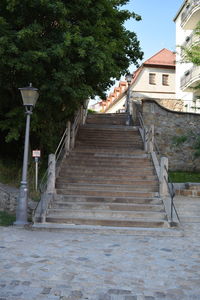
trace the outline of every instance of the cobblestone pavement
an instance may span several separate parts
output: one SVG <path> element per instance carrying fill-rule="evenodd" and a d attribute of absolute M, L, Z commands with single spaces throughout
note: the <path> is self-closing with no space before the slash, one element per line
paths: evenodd
<path fill-rule="evenodd" d="M 0 228 L 0 300 L 77 300 L 81 299 L 98 300 L 193 300 L 200 300 L 200 223 L 189 223 L 184 225 L 184 237 L 160 237 L 112 234 L 82 233 L 74 231 L 60 232 L 31 231 L 14 227 Z"/>

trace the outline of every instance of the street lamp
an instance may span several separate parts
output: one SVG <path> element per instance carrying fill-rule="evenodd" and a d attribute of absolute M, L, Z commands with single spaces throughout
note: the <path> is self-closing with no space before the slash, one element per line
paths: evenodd
<path fill-rule="evenodd" d="M 22 225 L 28 224 L 27 216 L 28 194 L 27 176 L 28 162 L 28 154 L 29 142 L 30 122 L 30 118 L 31 114 L 39 96 L 38 89 L 33 87 L 31 83 L 28 87 L 20 88 L 19 89 L 21 93 L 22 98 L 24 107 L 25 107 L 26 119 L 26 128 L 25 133 L 24 152 L 23 161 L 22 178 L 20 187 L 18 203 L 16 213 L 16 221 L 14 225 L 24 226 Z"/>
<path fill-rule="evenodd" d="M 130 87 L 132 79 L 132 74 L 128 73 L 125 78 L 128 84 L 127 94 L 126 99 L 126 112 L 128 115 L 127 122 L 126 120 L 126 125 L 128 125 L 129 126 L 131 122 L 130 109 Z"/>

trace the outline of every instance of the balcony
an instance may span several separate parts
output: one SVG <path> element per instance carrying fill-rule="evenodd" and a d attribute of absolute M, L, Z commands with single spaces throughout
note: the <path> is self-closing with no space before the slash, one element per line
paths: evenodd
<path fill-rule="evenodd" d="M 183 77 L 181 79 L 181 89 L 185 92 L 191 92 L 193 88 L 200 84 L 200 66 L 194 66 L 186 72 L 185 73 Z"/>
<path fill-rule="evenodd" d="M 183 48 L 190 48 L 192 46 L 196 46 L 194 45 L 200 44 L 200 35 L 198 35 L 193 32 L 192 34 L 186 37 L 185 41 L 182 45 Z M 181 50 L 181 56 L 183 57 L 185 53 L 184 50 Z"/>
<path fill-rule="evenodd" d="M 184 30 L 191 29 L 191 30 L 195 29 L 195 28 L 197 24 L 200 20 L 200 0 L 193 0 L 189 1 L 184 10 L 181 16 L 181 26 L 182 26 Z"/>

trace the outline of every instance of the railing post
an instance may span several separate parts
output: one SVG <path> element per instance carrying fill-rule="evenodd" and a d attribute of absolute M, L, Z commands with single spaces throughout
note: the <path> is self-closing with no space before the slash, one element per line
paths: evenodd
<path fill-rule="evenodd" d="M 161 157 L 160 168 L 160 176 L 159 180 L 160 184 L 160 196 L 168 196 L 168 188 L 166 180 L 168 181 L 168 158 L 166 157 Z"/>
<path fill-rule="evenodd" d="M 151 125 L 149 131 L 149 137 L 148 152 L 150 153 L 154 151 L 154 125 Z"/>
<path fill-rule="evenodd" d="M 84 110 L 82 105 L 80 108 L 80 124 L 83 125 L 84 119 Z"/>
<path fill-rule="evenodd" d="M 67 134 L 65 142 L 65 146 L 66 152 L 69 152 L 70 150 L 70 140 L 71 136 L 70 138 L 71 132 L 71 123 L 69 120 L 67 123 Z"/>
<path fill-rule="evenodd" d="M 136 103 L 132 100 L 131 102 L 130 100 L 131 106 L 131 111 L 130 112 L 132 116 L 133 124 L 133 125 L 136 124 L 137 118 L 137 110 Z"/>
<path fill-rule="evenodd" d="M 56 175 L 55 173 L 56 169 L 56 165 L 55 154 L 50 154 L 48 160 L 48 172 L 47 189 L 47 193 L 53 194 L 55 189 L 55 179 Z"/>
<path fill-rule="evenodd" d="M 144 145 L 144 149 L 147 153 L 148 151 L 148 144 L 149 136 L 149 132 L 146 126 L 145 126 L 142 128 L 143 132 Z"/>
<path fill-rule="evenodd" d="M 75 130 L 74 126 L 72 126 L 71 133 L 71 149 L 73 149 L 75 145 Z"/>

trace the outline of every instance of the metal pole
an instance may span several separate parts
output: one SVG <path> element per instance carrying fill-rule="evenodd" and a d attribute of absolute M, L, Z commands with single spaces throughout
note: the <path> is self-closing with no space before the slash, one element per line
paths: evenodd
<path fill-rule="evenodd" d="M 126 125 L 130 126 L 130 84 L 128 81 L 128 87 L 126 101 L 126 112 L 128 115 L 126 123 Z"/>
<path fill-rule="evenodd" d="M 35 188 L 37 192 L 38 189 L 38 157 L 35 157 Z"/>
<path fill-rule="evenodd" d="M 18 204 L 16 212 L 16 221 L 13 225 L 23 225 L 28 224 L 27 217 L 28 196 L 27 174 L 28 164 L 28 154 L 29 142 L 30 122 L 30 117 L 32 113 L 32 108 L 31 106 L 29 110 L 26 106 L 26 114 L 27 116 L 26 121 L 25 140 L 24 147 L 23 166 L 22 173 L 22 177 L 19 194 Z"/>

